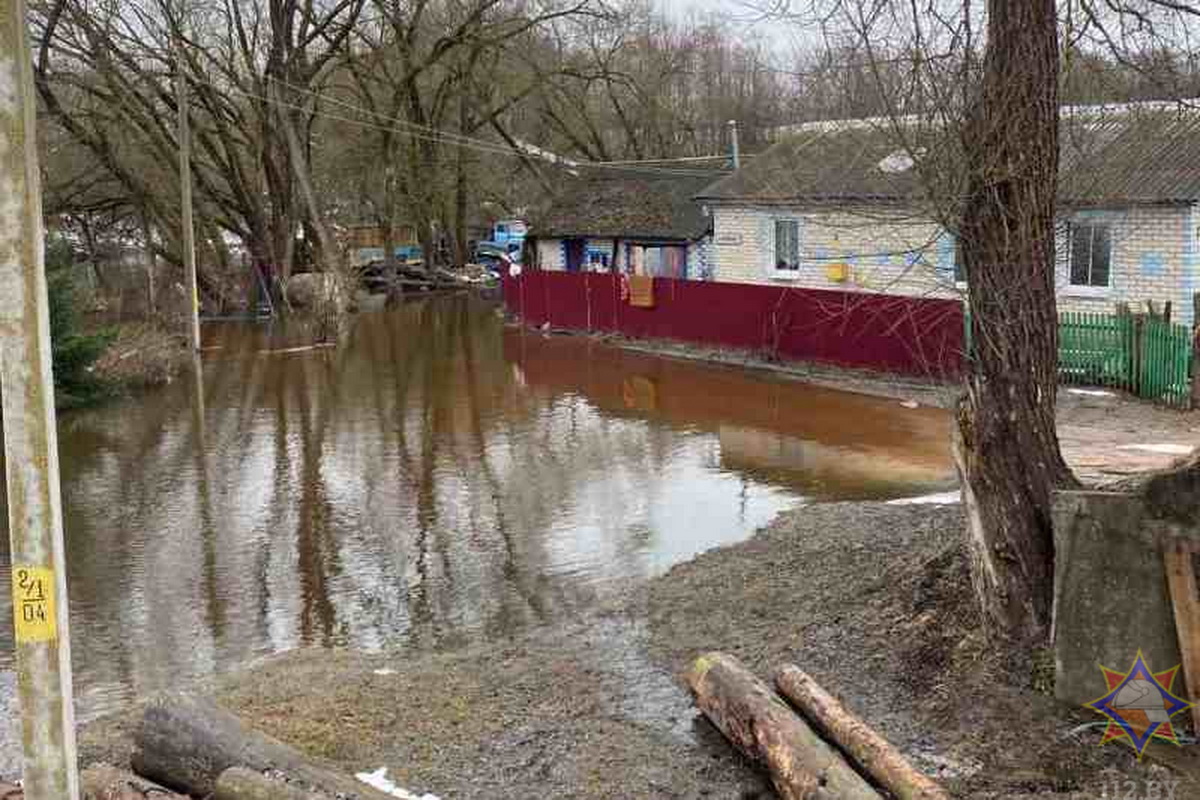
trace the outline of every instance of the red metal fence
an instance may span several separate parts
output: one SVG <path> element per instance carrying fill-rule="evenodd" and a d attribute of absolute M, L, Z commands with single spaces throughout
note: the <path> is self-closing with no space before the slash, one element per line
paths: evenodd
<path fill-rule="evenodd" d="M 605 273 L 574 273 L 528 270 L 516 278 L 504 277 L 503 287 L 506 307 L 532 325 L 548 323 L 554 328 L 618 333 L 636 338 L 657 338 L 748 350 L 772 357 L 819 361 L 930 377 L 947 377 L 959 374 L 963 368 L 964 326 L 960 301 L 776 286 L 665 279 L 654 279 L 655 308 L 634 308 L 623 297 L 619 276 Z"/>

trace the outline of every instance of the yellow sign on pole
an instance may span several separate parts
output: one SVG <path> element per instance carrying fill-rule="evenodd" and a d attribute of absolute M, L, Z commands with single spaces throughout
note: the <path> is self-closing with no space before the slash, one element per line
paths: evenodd
<path fill-rule="evenodd" d="M 57 631 L 54 570 L 48 568 L 17 565 L 12 570 L 15 635 L 17 643 L 52 642 L 57 639 Z"/>

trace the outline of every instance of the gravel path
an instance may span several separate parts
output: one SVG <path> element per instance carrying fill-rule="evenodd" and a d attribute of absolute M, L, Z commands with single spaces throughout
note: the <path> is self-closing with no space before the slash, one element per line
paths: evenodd
<path fill-rule="evenodd" d="M 18 734 L 18 711 L 15 687 L 15 672 L 0 672 L 0 709 L 4 712 L 0 717 L 0 780 L 13 778 L 19 773 L 21 757 Z"/>

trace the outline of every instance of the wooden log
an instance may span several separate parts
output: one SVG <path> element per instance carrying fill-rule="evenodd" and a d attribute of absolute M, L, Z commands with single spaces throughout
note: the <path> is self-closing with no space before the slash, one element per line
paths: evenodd
<path fill-rule="evenodd" d="M 83 800 L 188 800 L 183 796 L 170 792 L 160 785 L 144 779 L 130 772 L 107 765 L 97 765 L 81 771 L 80 780 Z"/>
<path fill-rule="evenodd" d="M 234 767 L 222 772 L 218 779 L 213 800 L 328 800 L 329 796 L 309 792 L 274 777 L 240 767 Z"/>
<path fill-rule="evenodd" d="M 880 795 L 790 708 L 736 659 L 723 653 L 713 652 L 699 657 L 684 676 L 699 708 L 735 747 L 751 759 L 766 765 L 778 795 L 785 800 L 880 800 Z"/>
<path fill-rule="evenodd" d="M 838 700 L 827 692 L 811 677 L 796 667 L 789 665 L 776 670 L 774 681 L 780 692 L 794 704 L 814 727 L 853 759 L 880 785 L 901 800 L 949 800 L 949 795 L 938 784 L 911 766 L 902 754 L 864 722 L 846 709 Z"/>
<path fill-rule="evenodd" d="M 208 700 L 179 693 L 167 693 L 147 704 L 134 737 L 133 768 L 138 774 L 178 791 L 201 798 L 214 794 L 220 774 L 233 767 L 242 767 L 259 772 L 278 772 L 291 784 L 320 794 L 352 800 L 390 800 L 394 798 L 330 768 L 312 761 L 291 747 L 248 728 L 237 718 Z"/>

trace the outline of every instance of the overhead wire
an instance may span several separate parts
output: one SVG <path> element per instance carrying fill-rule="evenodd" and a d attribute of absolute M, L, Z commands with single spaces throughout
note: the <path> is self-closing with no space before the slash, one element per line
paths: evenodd
<path fill-rule="evenodd" d="M 497 155 L 537 159 L 570 169 L 579 168 L 592 168 L 668 174 L 678 176 L 707 177 L 714 171 L 661 166 L 673 163 L 688 164 L 706 160 L 716 161 L 726 157 L 721 155 L 615 161 L 580 160 L 558 155 L 535 145 L 516 149 L 506 145 L 401 119 L 278 79 L 273 80 L 292 91 L 310 96 L 318 103 L 324 102 L 385 123 L 370 122 L 271 99 L 230 87 L 236 93 L 304 112 L 374 129 L 392 132 L 418 139 L 438 142 Z"/>

